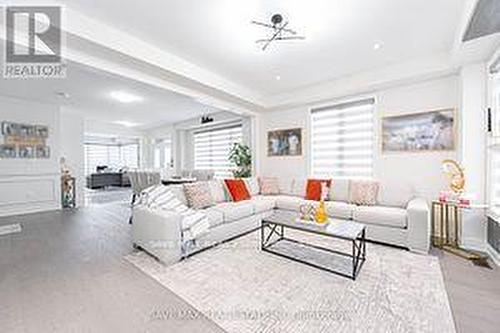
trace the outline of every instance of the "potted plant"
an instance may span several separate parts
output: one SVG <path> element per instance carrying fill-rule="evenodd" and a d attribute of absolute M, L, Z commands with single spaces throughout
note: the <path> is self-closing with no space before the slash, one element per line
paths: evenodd
<path fill-rule="evenodd" d="M 252 159 L 251 152 L 250 148 L 246 145 L 241 143 L 234 143 L 230 151 L 229 156 L 229 160 L 236 165 L 237 169 L 232 171 L 234 176 L 240 178 L 246 177 L 250 177 L 252 173 Z"/>

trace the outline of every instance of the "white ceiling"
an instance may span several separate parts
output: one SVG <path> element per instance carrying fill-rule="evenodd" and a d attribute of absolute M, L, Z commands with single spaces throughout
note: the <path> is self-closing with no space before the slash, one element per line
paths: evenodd
<path fill-rule="evenodd" d="M 85 66 L 69 63 L 66 78 L 49 80 L 43 79 L 17 80 L 0 78 L 0 94 L 18 98 L 66 106 L 72 110 L 83 115 L 88 120 L 98 120 L 106 122 L 127 122 L 137 125 L 133 127 L 140 129 L 151 128 L 182 121 L 221 110 L 203 105 L 192 98 L 104 72 Z M 108 95 L 113 91 L 123 91 L 141 97 L 142 101 L 127 104 L 118 102 Z M 69 94 L 69 98 L 60 97 L 56 94 L 62 92 Z"/>
<path fill-rule="evenodd" d="M 132 35 L 232 80 L 265 96 L 286 92 L 301 87 L 336 79 L 340 77 L 418 58 L 449 52 L 452 48 L 467 0 L 272 0 L 212 0 L 208 1 L 192 0 L 151 0 L 147 2 L 132 0 L 72 0 L 65 3 L 80 12 Z M 265 21 L 275 12 L 282 13 L 290 22 L 290 27 L 305 35 L 307 40 L 273 45 L 264 53 L 253 41 L 263 36 L 265 31 L 248 23 L 253 19 Z M 375 42 L 383 46 L 378 50 L 373 49 Z M 278 81 L 274 78 L 278 75 L 282 78 Z"/>

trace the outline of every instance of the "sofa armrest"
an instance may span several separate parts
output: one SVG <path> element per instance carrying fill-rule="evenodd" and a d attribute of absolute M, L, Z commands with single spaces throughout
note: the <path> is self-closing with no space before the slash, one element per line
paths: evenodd
<path fill-rule="evenodd" d="M 430 248 L 431 229 L 430 212 L 429 206 L 426 200 L 422 198 L 414 198 L 407 204 L 408 222 L 408 246 L 411 251 L 421 253 L 428 253 Z"/>
<path fill-rule="evenodd" d="M 164 264 L 171 264 L 180 260 L 182 255 L 181 215 L 172 211 L 150 209 L 140 205 L 133 208 L 133 239 L 134 245 L 139 247 L 154 256 Z"/>

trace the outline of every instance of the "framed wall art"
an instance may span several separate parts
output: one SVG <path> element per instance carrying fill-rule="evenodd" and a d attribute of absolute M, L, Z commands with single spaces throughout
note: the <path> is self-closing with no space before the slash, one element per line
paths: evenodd
<path fill-rule="evenodd" d="M 46 144 L 49 136 L 49 127 L 44 125 L 33 125 L 6 121 L 2 121 L 0 125 L 0 159 L 10 159 L 14 158 L 31 159 L 50 159 L 50 147 Z"/>
<path fill-rule="evenodd" d="M 398 116 L 391 116 L 382 118 L 382 152 L 401 152 L 424 151 L 443 151 L 455 149 L 455 140 L 456 114 L 455 109 L 445 109 Z"/>
<path fill-rule="evenodd" d="M 290 129 L 269 131 L 267 141 L 268 149 L 268 156 L 298 156 L 302 155 L 302 128 L 294 128 Z"/>

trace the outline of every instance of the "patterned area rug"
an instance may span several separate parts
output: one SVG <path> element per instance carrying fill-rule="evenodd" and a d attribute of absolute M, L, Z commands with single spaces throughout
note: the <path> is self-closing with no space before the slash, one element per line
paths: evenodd
<path fill-rule="evenodd" d="M 367 243 L 367 259 L 356 281 L 260 251 L 259 233 L 256 232 L 201 253 L 171 266 L 164 266 L 143 252 L 136 252 L 127 256 L 127 260 L 184 299 L 229 332 L 452 332 L 456 332 L 438 260 L 434 257 L 414 254 L 407 251 Z M 349 263 L 336 256 L 314 254 L 307 248 L 285 243 L 277 251 L 284 251 L 326 264 L 347 268 Z M 316 236 L 307 236 L 289 231 L 287 236 L 344 251 L 350 251 L 350 244 Z M 156 315 L 161 318 L 188 317 L 193 315 L 175 313 L 175 309 L 159 309 Z"/>

